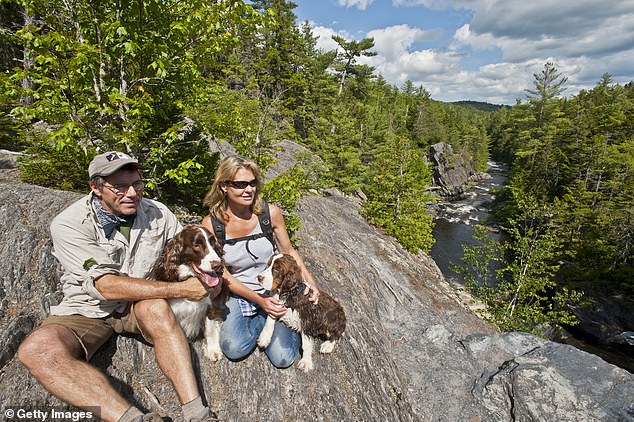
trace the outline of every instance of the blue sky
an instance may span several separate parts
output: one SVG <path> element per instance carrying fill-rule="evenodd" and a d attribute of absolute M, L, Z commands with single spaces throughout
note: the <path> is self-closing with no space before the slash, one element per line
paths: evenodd
<path fill-rule="evenodd" d="M 614 82 L 623 84 L 634 80 L 634 0 L 486 0 L 293 0 L 298 6 L 294 11 L 300 21 L 309 20 L 314 34 L 319 36 L 318 47 L 328 50 L 337 48 L 330 35 L 337 34 L 349 39 L 374 38 L 376 56 L 359 61 L 373 66 L 389 83 L 399 86 L 408 79 L 429 90 L 433 98 L 443 101 L 472 100 L 503 104 L 513 104 L 517 98 L 525 99 L 525 88 L 532 88 L 533 74 L 541 71 L 545 62 L 552 61 L 568 79 L 566 96 L 574 95 L 582 89 L 591 89 L 606 72 L 612 74 Z"/>

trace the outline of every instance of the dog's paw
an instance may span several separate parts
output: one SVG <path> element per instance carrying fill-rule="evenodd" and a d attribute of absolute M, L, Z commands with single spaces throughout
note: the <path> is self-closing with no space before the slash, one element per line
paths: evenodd
<path fill-rule="evenodd" d="M 221 360 L 223 356 L 223 354 L 220 348 L 211 346 L 210 348 L 209 344 L 204 350 L 204 354 L 206 358 L 213 362 L 217 362 Z"/>
<path fill-rule="evenodd" d="M 215 351 L 211 352 L 206 350 L 205 355 L 209 360 L 213 362 L 217 362 L 221 360 L 223 355 L 222 352 Z"/>
<path fill-rule="evenodd" d="M 333 352 L 336 342 L 332 341 L 326 341 L 321 345 L 320 349 L 320 353 L 324 354 L 328 354 Z"/>
<path fill-rule="evenodd" d="M 262 349 L 266 349 L 270 345 L 272 338 L 275 324 L 275 320 L 269 316 L 266 321 L 264 326 L 259 336 L 257 341 L 257 345 Z"/>
<path fill-rule="evenodd" d="M 271 339 L 271 337 L 269 337 L 261 335 L 258 339 L 257 344 L 259 348 L 263 350 L 265 349 L 269 346 Z"/>
<path fill-rule="evenodd" d="M 308 372 L 314 369 L 313 363 L 311 359 L 302 358 L 298 363 L 298 368 L 304 372 Z"/>

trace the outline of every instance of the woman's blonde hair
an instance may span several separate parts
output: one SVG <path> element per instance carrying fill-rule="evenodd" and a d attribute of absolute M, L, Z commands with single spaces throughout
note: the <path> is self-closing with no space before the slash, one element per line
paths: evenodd
<path fill-rule="evenodd" d="M 232 181 L 235 176 L 240 169 L 245 169 L 249 170 L 253 173 L 257 183 L 253 201 L 251 205 L 251 211 L 256 214 L 262 213 L 262 201 L 259 195 L 263 186 L 263 182 L 260 170 L 255 162 L 234 155 L 226 157 L 222 160 L 217 168 L 212 186 L 206 194 L 204 198 L 203 204 L 209 208 L 210 215 L 224 224 L 228 221 L 228 216 L 226 212 L 228 205 L 227 197 L 220 186 L 225 182 Z"/>

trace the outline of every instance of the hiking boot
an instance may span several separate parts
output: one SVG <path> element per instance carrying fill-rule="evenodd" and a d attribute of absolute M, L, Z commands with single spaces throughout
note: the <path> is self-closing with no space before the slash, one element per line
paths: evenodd
<path fill-rule="evenodd" d="M 134 422 L 163 422 L 163 418 L 158 414 L 154 412 L 152 412 L 140 416 L 134 419 Z"/>
<path fill-rule="evenodd" d="M 205 407 L 196 417 L 192 418 L 190 418 L 188 422 L 210 422 L 219 421 L 218 417 L 217 416 L 214 412 L 211 412 L 209 408 Z"/>

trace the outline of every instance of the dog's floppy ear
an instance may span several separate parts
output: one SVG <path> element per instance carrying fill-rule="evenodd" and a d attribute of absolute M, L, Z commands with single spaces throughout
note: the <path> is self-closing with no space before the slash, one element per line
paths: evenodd
<path fill-rule="evenodd" d="M 179 264 L 178 259 L 183 250 L 182 231 L 168 241 L 164 248 L 160 258 L 159 258 L 154 267 L 152 273 L 155 279 L 163 281 L 176 281 L 178 278 L 178 266 Z"/>
<path fill-rule="evenodd" d="M 280 262 L 282 269 L 280 276 L 282 279 L 282 283 L 290 287 L 295 286 L 303 282 L 300 268 L 299 267 L 295 260 L 291 255 L 286 254 L 281 258 L 279 258 L 276 262 Z"/>

